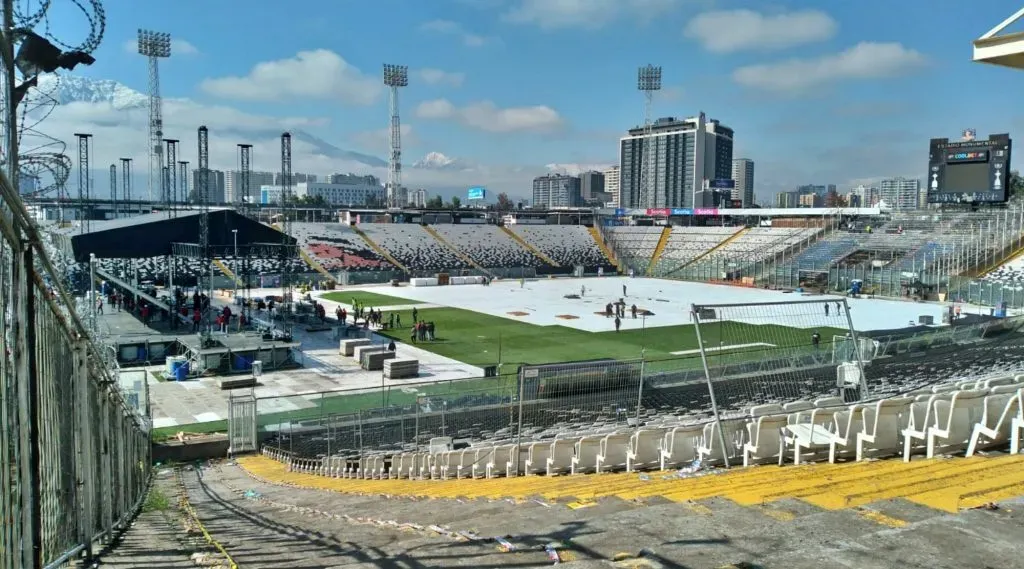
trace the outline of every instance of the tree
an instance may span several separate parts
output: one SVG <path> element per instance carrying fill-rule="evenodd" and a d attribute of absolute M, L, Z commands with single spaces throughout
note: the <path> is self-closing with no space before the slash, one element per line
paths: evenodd
<path fill-rule="evenodd" d="M 497 197 L 497 211 L 509 211 L 513 209 L 513 204 L 506 192 L 500 192 Z"/>
<path fill-rule="evenodd" d="M 845 197 L 839 194 L 835 191 L 830 191 L 826 194 L 825 201 L 825 207 L 829 208 L 846 207 L 846 201 Z"/>
<path fill-rule="evenodd" d="M 1008 187 L 1008 198 L 1013 198 L 1020 199 L 1024 198 L 1024 179 L 1018 171 L 1011 171 Z"/>
<path fill-rule="evenodd" d="M 454 209 L 459 209 L 461 205 L 461 201 L 457 196 L 453 196 L 450 203 L 453 210 Z"/>
<path fill-rule="evenodd" d="M 427 200 L 426 205 L 426 209 L 442 209 L 444 206 L 442 197 L 438 195 L 432 197 Z"/>

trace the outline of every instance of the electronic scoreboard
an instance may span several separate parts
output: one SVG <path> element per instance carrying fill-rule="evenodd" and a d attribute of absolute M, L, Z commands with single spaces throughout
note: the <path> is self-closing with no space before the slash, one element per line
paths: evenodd
<path fill-rule="evenodd" d="M 1010 170 L 1011 140 L 1008 134 L 995 134 L 984 140 L 977 140 L 965 135 L 965 140 L 951 142 L 948 138 L 931 139 L 927 180 L 927 202 L 944 204 L 999 203 L 1007 201 Z M 972 136 L 974 131 L 968 131 Z"/>

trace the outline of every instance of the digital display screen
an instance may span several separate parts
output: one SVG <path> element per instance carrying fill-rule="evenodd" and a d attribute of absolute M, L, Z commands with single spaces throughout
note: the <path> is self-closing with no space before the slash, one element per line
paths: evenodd
<path fill-rule="evenodd" d="M 955 193 L 972 193 L 989 190 L 989 166 L 985 163 L 960 163 L 962 164 L 951 165 L 945 169 L 944 191 Z"/>
<path fill-rule="evenodd" d="M 989 153 L 986 149 L 981 151 L 959 152 L 949 152 L 946 159 L 947 163 L 981 162 L 987 162 L 989 158 Z"/>

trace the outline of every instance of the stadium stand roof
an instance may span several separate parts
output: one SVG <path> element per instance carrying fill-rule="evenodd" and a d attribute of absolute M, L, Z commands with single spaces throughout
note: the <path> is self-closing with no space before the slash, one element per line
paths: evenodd
<path fill-rule="evenodd" d="M 100 258 L 144 258 L 171 255 L 172 243 L 198 243 L 200 231 L 200 212 L 178 212 L 177 217 L 169 217 L 165 211 L 115 220 L 90 222 L 90 231 L 80 234 L 81 228 L 76 226 L 62 230 L 62 246 L 77 262 L 87 262 L 91 253 Z M 210 246 L 231 246 L 236 244 L 233 230 L 237 230 L 237 245 L 242 246 L 266 243 L 284 243 L 284 236 L 278 230 L 248 218 L 232 210 L 209 211 L 209 226 Z M 294 238 L 290 238 L 291 243 L 295 243 Z"/>

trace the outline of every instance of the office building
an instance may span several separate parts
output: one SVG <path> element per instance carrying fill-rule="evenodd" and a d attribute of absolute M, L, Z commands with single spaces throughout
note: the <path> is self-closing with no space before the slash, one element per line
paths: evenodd
<path fill-rule="evenodd" d="M 681 119 L 670 117 L 657 119 L 651 128 L 649 149 L 653 156 L 651 178 L 648 183 L 641 180 L 645 162 L 644 151 L 645 131 L 643 127 L 632 128 L 626 136 L 620 139 L 620 193 L 619 207 L 656 208 L 693 207 L 695 194 L 703 190 L 705 180 L 731 179 L 733 155 L 733 131 L 716 120 L 709 120 L 703 112 L 696 117 Z M 641 195 L 643 185 L 648 187 L 649 195 Z"/>
<path fill-rule="evenodd" d="M 300 183 L 311 183 L 317 181 L 317 175 L 313 174 L 299 173 L 293 172 L 291 178 L 292 185 Z M 281 172 L 276 172 L 274 178 L 274 185 L 281 185 L 283 184 Z"/>
<path fill-rule="evenodd" d="M 741 201 L 742 207 L 751 207 L 754 203 L 754 161 L 746 158 L 739 158 L 732 161 L 732 173 L 731 178 L 734 180 L 735 184 L 732 194 L 732 199 Z"/>
<path fill-rule="evenodd" d="M 218 170 L 208 170 L 208 204 L 221 204 L 225 203 L 225 172 Z M 199 187 L 199 170 L 195 168 L 192 172 L 192 183 L 188 198 L 189 203 L 198 203 L 198 195 L 192 195 L 197 194 Z"/>
<path fill-rule="evenodd" d="M 241 198 L 242 184 L 241 180 L 242 176 L 242 172 L 238 170 L 232 170 L 224 173 L 225 202 L 232 204 L 241 203 Z M 274 182 L 276 173 L 263 171 L 250 171 L 249 176 L 249 188 L 250 200 L 254 203 L 259 201 L 259 188 L 264 185 L 274 185 Z"/>
<path fill-rule="evenodd" d="M 812 208 L 823 207 L 824 203 L 824 199 L 821 195 L 814 193 L 803 193 L 799 195 L 798 202 L 798 206 L 802 208 Z"/>
<path fill-rule="evenodd" d="M 801 194 L 799 191 L 791 191 L 787 192 L 780 192 L 776 194 L 774 206 L 777 208 L 792 208 L 799 207 L 799 203 Z"/>
<path fill-rule="evenodd" d="M 581 199 L 584 204 L 590 204 L 601 203 L 603 206 L 605 187 L 605 179 L 603 173 L 595 171 L 590 171 L 579 174 Z"/>
<path fill-rule="evenodd" d="M 367 185 L 368 186 L 378 186 L 383 185 L 378 177 L 371 175 L 360 175 L 349 173 L 346 174 L 338 173 L 327 176 L 327 182 L 333 184 Z"/>
<path fill-rule="evenodd" d="M 408 196 L 408 205 L 412 207 L 423 208 L 425 207 L 429 196 L 427 190 L 421 188 L 416 190 L 409 191 Z"/>
<path fill-rule="evenodd" d="M 535 178 L 533 182 L 533 207 L 540 208 L 573 207 L 580 205 L 581 200 L 580 181 L 579 177 L 560 174 L 551 174 Z"/>
<path fill-rule="evenodd" d="M 881 181 L 879 187 L 879 200 L 885 204 L 889 208 L 896 210 L 913 210 L 918 208 L 921 189 L 920 180 L 900 177 L 886 179 Z"/>
<path fill-rule="evenodd" d="M 611 203 L 618 208 L 620 202 L 619 198 L 620 180 L 620 173 L 619 166 L 613 166 L 603 171 L 604 179 L 604 191 L 609 194 Z"/>
<path fill-rule="evenodd" d="M 385 197 L 385 189 L 379 185 L 355 184 L 337 184 L 318 182 L 300 182 L 293 187 L 295 198 L 305 198 L 311 200 L 322 199 L 327 205 L 336 206 L 368 206 L 372 207 L 381 205 Z"/>

